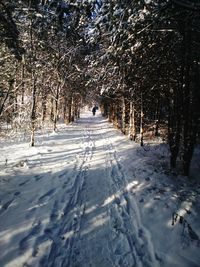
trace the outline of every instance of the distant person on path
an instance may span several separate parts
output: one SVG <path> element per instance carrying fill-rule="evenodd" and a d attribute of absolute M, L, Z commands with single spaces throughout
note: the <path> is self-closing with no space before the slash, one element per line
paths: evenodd
<path fill-rule="evenodd" d="M 92 108 L 93 117 L 94 115 L 95 117 L 96 111 L 96 110 L 99 108 L 95 106 Z"/>

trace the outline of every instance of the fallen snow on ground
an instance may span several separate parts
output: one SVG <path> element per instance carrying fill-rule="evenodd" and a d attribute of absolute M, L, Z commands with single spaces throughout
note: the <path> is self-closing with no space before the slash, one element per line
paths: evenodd
<path fill-rule="evenodd" d="M 116 130 L 99 114 L 93 117 L 90 113 L 85 112 L 79 121 L 71 125 L 60 125 L 57 133 L 36 136 L 36 147 L 31 147 L 25 142 L 1 142 L 0 170 L 0 266 L 5 267 L 37 266 L 48 267 L 141 267 L 172 266 L 189 267 L 200 266 L 200 226 L 199 222 L 200 204 L 200 186 L 194 182 L 188 182 L 186 178 L 170 176 L 167 165 L 168 152 L 166 144 L 155 144 L 141 148 Z"/>

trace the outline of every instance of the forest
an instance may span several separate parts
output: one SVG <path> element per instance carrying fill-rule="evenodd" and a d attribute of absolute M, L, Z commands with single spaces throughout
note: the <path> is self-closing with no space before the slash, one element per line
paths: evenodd
<path fill-rule="evenodd" d="M 8 135 L 11 130 L 16 133 L 20 131 L 28 133 L 30 137 L 30 146 L 35 146 L 35 131 L 50 124 L 53 131 L 57 130 L 58 122 L 62 121 L 68 124 L 80 117 L 81 107 L 97 102 L 103 115 L 134 142 L 139 142 L 143 147 L 153 138 L 159 138 L 169 145 L 171 170 L 176 169 L 185 176 L 189 176 L 190 166 L 194 150 L 200 141 L 200 30 L 200 0 L 177 0 L 73 0 L 0 0 L 0 135 Z"/>

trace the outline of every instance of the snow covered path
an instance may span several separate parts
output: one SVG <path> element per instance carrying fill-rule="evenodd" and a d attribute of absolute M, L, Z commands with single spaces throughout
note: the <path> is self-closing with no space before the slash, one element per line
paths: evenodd
<path fill-rule="evenodd" d="M 58 267 L 134 267 L 179 266 L 175 263 L 168 266 L 169 260 L 165 262 L 164 256 L 166 245 L 162 250 L 153 240 L 152 233 L 156 232 L 148 230 L 148 222 L 144 221 L 145 216 L 141 214 L 141 208 L 144 204 L 141 195 L 137 199 L 136 191 L 150 181 L 146 178 L 141 183 L 136 176 L 138 162 L 141 157 L 136 156 L 137 146 L 132 143 L 119 133 L 99 115 L 94 117 L 86 112 L 78 122 L 60 129 L 58 134 L 37 137 L 38 143 L 35 148 L 28 148 L 27 143 L 22 143 L 2 147 L 3 155 L 1 159 L 1 180 L 0 199 L 1 203 L 0 216 L 0 266 L 13 267 L 29 266 Z M 135 167 L 129 169 L 130 155 L 134 155 Z M 180 266 L 198 266 L 196 265 L 184 265 L 180 259 Z M 154 209 L 150 209 L 149 218 Z M 127 155 L 129 159 L 128 164 L 126 161 Z M 160 242 L 165 241 L 162 237 Z"/>

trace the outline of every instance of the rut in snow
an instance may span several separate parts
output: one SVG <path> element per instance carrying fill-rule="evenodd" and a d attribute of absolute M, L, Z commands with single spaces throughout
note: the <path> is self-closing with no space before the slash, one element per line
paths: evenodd
<path fill-rule="evenodd" d="M 110 193 L 112 197 L 112 200 L 109 209 L 111 219 L 111 223 L 115 231 L 115 235 L 113 239 L 114 248 L 113 246 L 112 249 L 116 255 L 120 254 L 121 257 L 114 257 L 114 266 L 158 266 L 158 264 L 149 232 L 145 228 L 142 224 L 140 217 L 139 210 L 133 196 L 129 192 L 128 188 L 129 188 L 123 168 L 119 162 L 117 158 L 117 154 L 114 145 L 110 141 L 108 137 L 105 141 L 105 149 L 107 152 L 107 164 L 109 171 L 110 169 L 109 176 L 111 181 L 112 181 Z M 125 239 L 129 246 L 129 251 L 123 252 L 124 247 L 120 243 L 120 239 Z M 116 239 L 119 238 L 119 241 Z"/>

